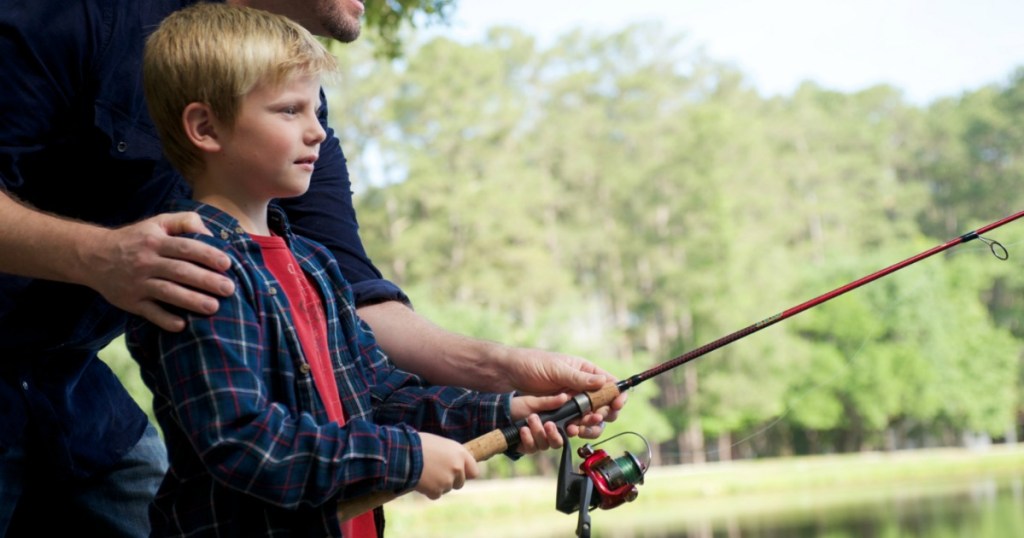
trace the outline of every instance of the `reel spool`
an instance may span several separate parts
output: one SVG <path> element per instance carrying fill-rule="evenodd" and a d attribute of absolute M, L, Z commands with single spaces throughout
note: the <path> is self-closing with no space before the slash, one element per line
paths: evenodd
<path fill-rule="evenodd" d="M 589 510 L 599 508 L 607 510 L 635 500 L 638 495 L 638 485 L 643 483 L 644 475 L 651 465 L 651 444 L 641 435 L 634 432 L 624 432 L 593 445 L 587 444 L 579 448 L 578 454 L 583 460 L 580 466 L 580 473 L 572 472 L 572 459 L 568 437 L 563 433 L 564 443 L 557 487 L 556 509 L 564 513 L 580 512 L 576 535 L 582 538 L 590 537 L 590 521 Z M 641 439 L 647 448 L 646 462 L 642 462 L 638 457 L 626 450 L 621 457 L 613 458 L 604 450 L 596 447 L 619 436 L 628 434 L 635 435 Z"/>
<path fill-rule="evenodd" d="M 613 459 L 603 450 L 596 450 L 587 443 L 577 451 L 584 460 L 580 467 L 581 472 L 592 479 L 597 490 L 596 498 L 594 502 L 599 508 L 607 510 L 636 499 L 638 495 L 637 485 L 642 483 L 647 466 L 642 464 L 636 456 L 628 451 L 621 457 Z"/>

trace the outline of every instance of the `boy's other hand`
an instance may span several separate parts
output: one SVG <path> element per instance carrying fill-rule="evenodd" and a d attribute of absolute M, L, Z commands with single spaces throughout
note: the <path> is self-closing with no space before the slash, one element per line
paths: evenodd
<path fill-rule="evenodd" d="M 512 399 L 511 410 L 511 418 L 516 421 L 526 418 L 528 424 L 520 429 L 520 441 L 517 447 L 518 451 L 523 454 L 530 454 L 552 448 L 561 448 L 563 444 L 563 439 L 554 422 L 542 423 L 537 412 L 556 410 L 571 399 L 568 394 L 563 393 L 552 396 L 517 396 Z"/>
<path fill-rule="evenodd" d="M 536 349 L 505 347 L 495 362 L 503 372 L 502 377 L 512 389 L 529 394 L 549 394 L 566 391 L 572 394 L 599 390 L 605 384 L 615 382 L 614 376 L 587 360 L 576 356 Z M 570 422 L 565 426 L 568 435 L 595 439 L 603 433 L 604 423 L 616 420 L 619 412 L 626 404 L 627 394 L 623 391 L 611 404 L 592 411 L 579 419 Z"/>

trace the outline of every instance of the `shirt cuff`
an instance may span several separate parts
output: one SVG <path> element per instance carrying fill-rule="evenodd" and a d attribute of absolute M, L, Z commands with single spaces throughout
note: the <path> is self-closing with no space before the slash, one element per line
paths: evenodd
<path fill-rule="evenodd" d="M 386 441 L 385 458 L 386 466 L 381 487 L 384 491 L 402 492 L 412 489 L 419 482 L 423 469 L 422 442 L 418 433 L 412 428 L 407 425 L 402 424 L 397 426 L 382 428 L 385 433 Z"/>
<path fill-rule="evenodd" d="M 513 423 L 511 415 L 511 404 L 513 393 L 479 393 L 478 398 L 478 410 L 476 419 L 473 423 L 476 429 L 474 435 L 478 437 L 496 429 L 507 427 Z"/>
<path fill-rule="evenodd" d="M 399 301 L 412 308 L 411 299 L 396 285 L 388 280 L 380 279 L 373 279 L 371 280 L 366 280 L 351 284 L 352 290 L 357 308 L 370 305 L 391 301 Z"/>

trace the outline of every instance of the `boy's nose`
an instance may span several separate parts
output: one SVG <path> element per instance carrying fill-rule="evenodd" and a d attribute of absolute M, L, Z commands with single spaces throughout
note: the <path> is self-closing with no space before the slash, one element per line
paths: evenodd
<path fill-rule="evenodd" d="M 314 119 L 307 135 L 307 143 L 314 145 L 323 142 L 326 138 L 326 133 L 323 127 L 318 120 Z"/>

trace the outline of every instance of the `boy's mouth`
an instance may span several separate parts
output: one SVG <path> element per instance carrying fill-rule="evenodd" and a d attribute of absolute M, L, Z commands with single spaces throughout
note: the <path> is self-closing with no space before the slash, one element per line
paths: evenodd
<path fill-rule="evenodd" d="M 317 155 L 311 155 L 298 159 L 294 163 L 304 170 L 311 173 L 315 168 L 315 163 L 318 157 Z"/>

